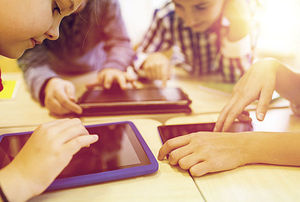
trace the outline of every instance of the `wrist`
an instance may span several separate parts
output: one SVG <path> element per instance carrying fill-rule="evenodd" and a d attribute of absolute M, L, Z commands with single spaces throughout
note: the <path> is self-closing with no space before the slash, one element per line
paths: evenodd
<path fill-rule="evenodd" d="M 6 197 L 8 201 L 26 201 L 35 195 L 31 190 L 29 184 L 31 183 L 26 182 L 27 180 L 23 178 L 21 174 L 14 168 L 12 168 L 11 164 L 3 168 L 0 172 L 0 185 L 2 189 L 2 190 Z"/>

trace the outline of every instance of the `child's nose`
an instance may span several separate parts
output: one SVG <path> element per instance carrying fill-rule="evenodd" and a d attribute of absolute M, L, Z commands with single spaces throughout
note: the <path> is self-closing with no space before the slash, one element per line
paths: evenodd
<path fill-rule="evenodd" d="M 47 38 L 47 39 L 52 40 L 57 40 L 59 37 L 59 26 L 54 26 L 50 28 L 45 34 Z"/>
<path fill-rule="evenodd" d="M 194 14 L 192 14 L 189 12 L 188 11 L 185 15 L 185 24 L 190 27 L 194 25 L 195 23 L 195 19 L 193 15 Z"/>

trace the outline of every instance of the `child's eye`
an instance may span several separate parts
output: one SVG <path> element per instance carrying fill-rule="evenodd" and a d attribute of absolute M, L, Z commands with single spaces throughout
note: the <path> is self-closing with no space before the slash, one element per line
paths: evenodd
<path fill-rule="evenodd" d="M 53 9 L 53 14 L 56 10 L 59 14 L 61 14 L 61 10 L 57 4 L 58 3 L 54 2 Z"/>
<path fill-rule="evenodd" d="M 195 5 L 194 7 L 198 10 L 205 10 L 207 6 L 199 5 Z"/>
<path fill-rule="evenodd" d="M 175 2 L 175 7 L 178 9 L 183 9 L 183 8 L 180 4 L 176 4 Z"/>

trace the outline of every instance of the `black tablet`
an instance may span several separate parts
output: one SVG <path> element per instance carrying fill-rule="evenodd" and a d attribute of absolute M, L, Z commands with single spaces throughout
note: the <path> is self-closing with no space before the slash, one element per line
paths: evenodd
<path fill-rule="evenodd" d="M 212 132 L 215 126 L 215 125 L 214 121 L 210 123 L 203 123 L 191 124 L 171 125 L 166 125 L 158 126 L 158 130 L 162 141 L 164 143 L 168 140 L 179 136 L 186 135 L 192 133 L 204 131 Z M 236 132 L 253 131 L 252 123 L 248 122 L 234 122 L 231 127 L 229 131 L 230 132 Z"/>
<path fill-rule="evenodd" d="M 119 122 L 113 123 L 85 126 L 91 134 L 99 134 L 99 140 L 88 148 L 84 148 L 74 155 L 71 161 L 67 166 L 50 186 L 47 190 L 51 190 L 67 188 L 104 182 L 143 175 L 152 173 L 158 171 L 158 163 L 140 134 L 132 122 Z M 5 134 L 0 137 L 0 150 L 1 168 L 7 165 L 13 159 L 23 146 L 32 133 L 33 132 L 25 132 L 21 133 Z"/>
<path fill-rule="evenodd" d="M 130 114 L 153 113 L 166 113 L 181 112 L 188 113 L 192 111 L 189 107 L 191 101 L 185 93 L 179 88 L 145 88 L 143 89 L 130 89 L 124 90 L 118 89 L 104 90 L 100 89 L 88 90 L 79 98 L 78 103 L 83 109 L 83 115 L 111 115 Z"/>

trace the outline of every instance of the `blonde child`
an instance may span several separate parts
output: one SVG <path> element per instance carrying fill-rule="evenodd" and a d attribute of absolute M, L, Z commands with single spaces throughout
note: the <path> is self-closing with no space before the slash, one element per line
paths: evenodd
<path fill-rule="evenodd" d="M 90 135 L 82 124 L 79 119 L 63 119 L 41 125 L 37 128 L 13 161 L 7 166 L 0 170 L 0 196 L 2 201 L 25 201 L 41 193 L 48 187 L 71 160 L 73 155 L 79 151 L 82 147 L 85 147 L 97 141 L 98 135 Z M 63 17 L 69 15 L 73 12 L 82 4 L 82 0 L 49 1 L 41 0 L 0 0 L 0 54 L 7 57 L 14 58 L 20 57 L 26 49 L 33 48 L 36 40 L 42 41 L 46 39 L 53 40 L 52 36 L 58 33 L 59 25 Z"/>

